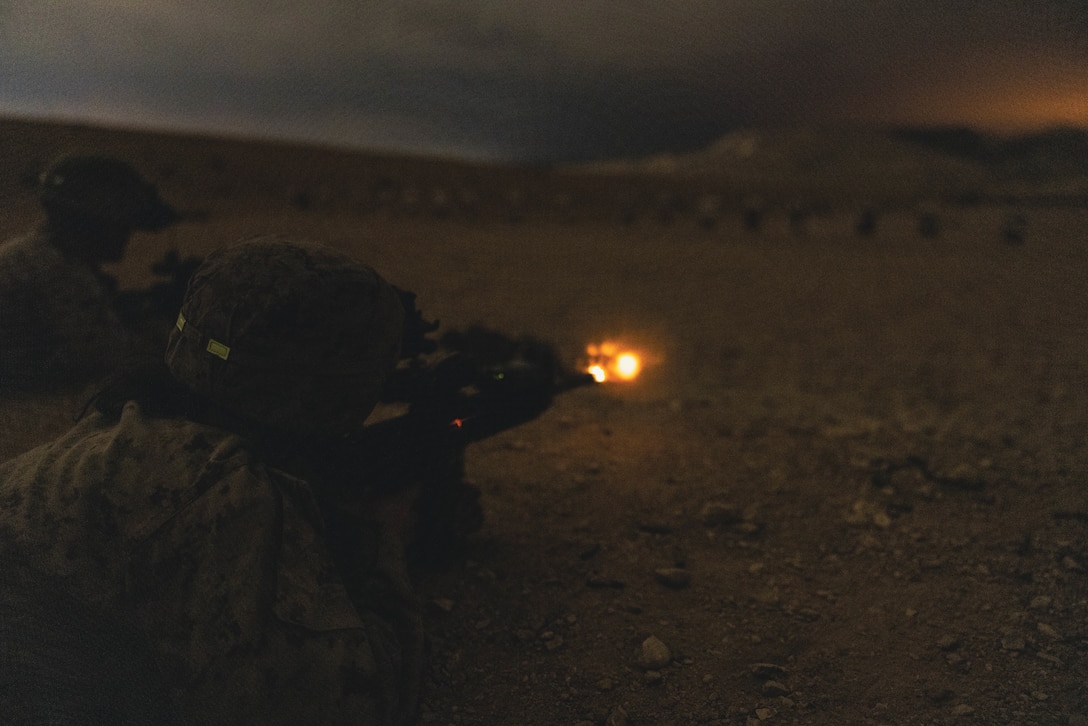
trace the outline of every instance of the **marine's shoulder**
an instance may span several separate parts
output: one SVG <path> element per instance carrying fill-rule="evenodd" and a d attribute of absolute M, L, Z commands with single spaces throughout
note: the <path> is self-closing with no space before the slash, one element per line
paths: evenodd
<path fill-rule="evenodd" d="M 55 440 L 0 465 L 0 520 L 23 521 L 23 529 L 58 530 L 48 536 L 60 542 L 80 535 L 80 528 L 106 511 L 111 525 L 105 529 L 129 543 L 149 538 L 181 511 L 207 495 L 213 501 L 250 503 L 269 498 L 274 488 L 241 438 L 230 432 L 188 420 L 147 416 L 136 402 L 128 402 L 119 415 L 91 414 Z M 78 529 L 65 535 L 58 520 L 70 521 Z"/>
<path fill-rule="evenodd" d="M 136 469 L 152 473 L 157 480 L 186 481 L 213 462 L 223 469 L 241 468 L 253 464 L 254 458 L 244 440 L 232 432 L 186 419 L 148 415 L 137 401 L 126 402 L 118 416 L 94 412 L 82 418 L 69 430 L 55 439 L 0 465 L 0 480 L 17 470 L 56 471 L 65 473 L 66 477 L 94 478 L 108 471 L 115 477 Z"/>
<path fill-rule="evenodd" d="M 148 414 L 138 401 L 133 400 L 125 403 L 118 418 L 112 419 L 102 416 L 97 417 L 98 426 L 108 426 L 114 439 L 137 442 L 148 454 L 157 457 L 187 458 L 199 461 L 231 462 L 238 467 L 255 464 L 256 460 L 253 450 L 246 439 L 233 431 L 182 417 L 165 417 Z"/>
<path fill-rule="evenodd" d="M 36 283 L 60 282 L 65 285 L 74 285 L 100 287 L 93 272 L 86 266 L 68 258 L 52 243 L 44 231 L 38 230 L 10 238 L 0 244 L 0 276 L 9 284 L 12 279 L 32 280 Z"/>
<path fill-rule="evenodd" d="M 20 258 L 60 258 L 60 252 L 50 243 L 46 234 L 41 229 L 16 235 L 0 242 L 0 260 L 12 260 Z"/>

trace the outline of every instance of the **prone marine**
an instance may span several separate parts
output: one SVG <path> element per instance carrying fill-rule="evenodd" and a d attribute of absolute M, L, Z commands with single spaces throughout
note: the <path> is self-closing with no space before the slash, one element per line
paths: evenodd
<path fill-rule="evenodd" d="M 96 398 L 93 411 L 58 439 L 0 465 L 0 555 L 16 557 L 61 583 L 72 599 L 90 608 L 123 614 L 150 651 L 156 668 L 146 677 L 161 680 L 170 696 L 162 710 L 200 724 L 407 724 L 417 719 L 424 635 L 405 560 L 415 494 L 410 488 L 387 492 L 379 482 L 355 481 L 348 512 L 334 485 L 324 478 L 329 454 L 358 437 L 400 355 L 407 313 L 400 294 L 373 269 L 327 247 L 301 240 L 261 236 L 212 253 L 191 279 L 163 360 L 119 379 Z M 333 543 L 326 523 L 348 519 L 352 522 Z M 111 714 L 72 713 L 77 722 L 108 722 Z M 12 634 L 0 627 L 0 650 L 11 653 Z M 0 687 L 11 677 L 0 658 Z M 96 679 L 91 669 L 70 678 Z M 8 700 L 0 709 L 19 709 Z"/>
<path fill-rule="evenodd" d="M 161 200 L 156 189 L 125 162 L 97 155 L 67 155 L 55 162 L 42 176 L 38 193 L 46 219 L 38 230 L 0 243 L 0 388 L 39 388 L 86 381 L 108 372 L 120 363 L 131 344 L 131 336 L 116 304 L 116 281 L 102 270 L 101 264 L 120 260 L 134 231 L 157 231 L 179 220 L 178 212 Z"/>

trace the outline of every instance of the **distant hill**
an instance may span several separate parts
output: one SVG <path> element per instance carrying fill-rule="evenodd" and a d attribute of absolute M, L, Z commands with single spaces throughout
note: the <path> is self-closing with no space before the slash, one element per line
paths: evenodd
<path fill-rule="evenodd" d="M 984 165 L 1001 178 L 1028 181 L 1044 181 L 1056 179 L 1088 177 L 1088 129 L 1060 127 L 1036 133 L 1007 136 L 987 135 L 966 127 L 941 127 L 937 128 L 905 128 L 894 130 L 892 136 L 918 146 Z"/>
<path fill-rule="evenodd" d="M 532 204 L 555 197 L 545 170 L 488 164 L 451 159 L 381 153 L 279 142 L 0 117 L 0 201 L 6 210 L 0 221 L 0 233 L 11 234 L 40 215 L 34 189 L 39 174 L 60 154 L 75 152 L 104 154 L 127 161 L 159 188 L 164 197 L 188 208 L 214 214 L 217 208 L 249 208 L 255 213 L 272 213 L 280 209 L 310 209 L 324 212 L 387 213 L 391 215 L 504 219 L 521 215 Z"/>
<path fill-rule="evenodd" d="M 322 214 L 380 215 L 392 219 L 417 217 L 507 224 L 538 219 L 587 220 L 631 219 L 649 210 L 659 218 L 673 218 L 684 210 L 758 207 L 855 208 L 862 204 L 901 207 L 937 200 L 954 204 L 999 203 L 1088 206 L 1088 131 L 1062 129 L 1024 137 L 991 138 L 968 129 L 754 129 L 733 131 L 701 151 L 549 168 L 505 166 L 240 139 L 221 138 L 0 118 L 0 200 L 6 212 L 0 218 L 0 236 L 25 229 L 41 217 L 33 187 L 38 175 L 60 152 L 93 151 L 129 161 L 180 208 L 205 215 L 244 209 L 254 217 L 272 219 L 283 212 L 307 211 Z"/>
<path fill-rule="evenodd" d="M 1083 196 L 1088 193 L 1088 130 L 1062 129 L 1015 137 L 993 137 L 965 128 L 828 129 L 804 127 L 800 128 L 739 130 L 728 134 L 701 151 L 683 154 L 668 154 L 582 165 L 578 170 L 597 174 L 671 177 L 698 180 L 717 179 L 726 186 L 762 194 L 795 194 L 858 198 L 982 198 L 990 196 L 1057 195 Z"/>

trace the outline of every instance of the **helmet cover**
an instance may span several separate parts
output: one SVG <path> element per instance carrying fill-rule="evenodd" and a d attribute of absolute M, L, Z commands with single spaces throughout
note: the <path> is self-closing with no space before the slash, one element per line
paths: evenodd
<path fill-rule="evenodd" d="M 119 160 L 103 156 L 74 154 L 61 157 L 40 176 L 40 200 L 49 215 L 55 216 L 96 219 L 106 223 L 135 229 L 152 231 L 164 228 L 177 220 L 177 212 L 161 200 L 155 187 L 146 181 L 128 164 Z"/>
<path fill-rule="evenodd" d="M 210 254 L 192 277 L 168 343 L 165 360 L 173 376 L 190 389 L 242 417 L 280 431 L 341 437 L 356 436 L 378 401 L 386 379 L 398 361 L 405 313 L 398 293 L 373 269 L 323 245 L 276 236 L 254 238 Z"/>

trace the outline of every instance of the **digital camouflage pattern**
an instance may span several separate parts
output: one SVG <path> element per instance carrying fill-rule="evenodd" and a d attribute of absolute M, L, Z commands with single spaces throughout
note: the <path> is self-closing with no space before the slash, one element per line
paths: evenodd
<path fill-rule="evenodd" d="M 353 574 L 353 602 L 325 544 L 321 514 L 308 484 L 258 462 L 240 436 L 186 420 L 147 417 L 136 402 L 128 402 L 116 419 L 99 414 L 84 419 L 63 437 L 0 465 L 0 547 L 15 549 L 63 580 L 91 606 L 126 610 L 151 644 L 158 664 L 177 699 L 197 723 L 392 724 L 410 723 L 416 711 L 421 668 L 422 631 L 403 560 L 403 546 L 377 522 L 357 522 L 370 546 L 357 557 L 370 566 Z"/>
<path fill-rule="evenodd" d="M 173 375 L 193 391 L 247 419 L 282 431 L 331 436 L 352 436 L 361 433 L 364 421 L 377 403 L 386 378 L 399 358 L 405 312 L 398 293 L 373 269 L 327 247 L 299 240 L 271 236 L 252 239 L 212 253 L 193 275 L 167 349 L 166 362 Z"/>
<path fill-rule="evenodd" d="M 0 722 L 6 726 L 41 726 L 45 724 L 78 724 L 82 726 L 116 726 L 120 724 L 153 724 L 157 726 L 181 726 L 185 723 L 159 674 L 152 651 L 140 633 L 132 627 L 125 611 L 98 609 L 74 597 L 60 578 L 52 577 L 8 549 L 0 548 Z"/>
<path fill-rule="evenodd" d="M 81 380 L 106 372 L 119 363 L 130 344 L 129 337 L 115 309 L 111 296 L 91 267 L 67 257 L 52 245 L 43 231 L 12 239 L 0 244 L 0 387 L 33 387 L 43 384 Z"/>

